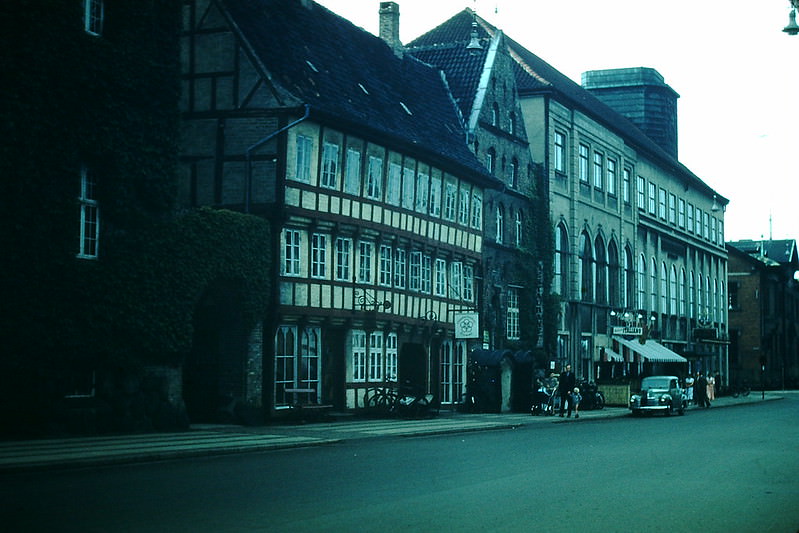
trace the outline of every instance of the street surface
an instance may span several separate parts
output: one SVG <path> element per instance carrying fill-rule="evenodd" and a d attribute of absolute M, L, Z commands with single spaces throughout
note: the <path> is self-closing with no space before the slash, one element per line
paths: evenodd
<path fill-rule="evenodd" d="M 512 531 L 761 532 L 795 533 L 799 528 L 799 397 L 795 393 L 783 400 L 725 408 L 689 411 L 686 416 L 572 420 L 562 424 L 540 424 L 517 428 L 413 438 L 367 438 L 323 446 L 112 467 L 9 474 L 0 477 L 0 521 L 5 531 L 113 532 L 342 531 Z"/>

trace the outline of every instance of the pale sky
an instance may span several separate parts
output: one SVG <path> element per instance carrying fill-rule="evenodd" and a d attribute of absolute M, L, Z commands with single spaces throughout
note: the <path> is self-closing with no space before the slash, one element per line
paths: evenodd
<path fill-rule="evenodd" d="M 788 22 L 790 0 L 672 0 L 668 2 L 648 0 L 396 0 L 400 7 L 400 39 L 406 43 L 440 24 L 467 6 L 579 84 L 582 71 L 641 66 L 655 68 L 678 94 L 679 159 L 686 167 L 730 201 L 725 217 L 725 240 L 756 239 L 763 237 L 799 239 L 799 177 L 797 155 L 799 151 L 799 36 L 789 36 L 781 31 Z M 376 35 L 380 0 L 316 0 L 324 6 Z"/>

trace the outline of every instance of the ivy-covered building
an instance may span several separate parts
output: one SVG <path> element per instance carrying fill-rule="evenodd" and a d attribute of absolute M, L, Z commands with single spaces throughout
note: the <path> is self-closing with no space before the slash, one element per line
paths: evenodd
<path fill-rule="evenodd" d="M 0 232 L 4 253 L 0 291 L 3 295 L 1 381 L 0 432 L 33 434 L 75 432 L 132 431 L 185 427 L 187 422 L 182 396 L 181 367 L 193 344 L 193 318 L 203 294 L 218 278 L 263 291 L 269 281 L 260 273 L 268 267 L 268 256 L 241 255 L 247 244 L 269 237 L 265 221 L 232 213 L 178 210 L 179 58 L 180 1 L 146 2 L 131 0 L 32 1 L 3 3 L 0 7 L 0 55 L 6 76 L 0 92 L 0 167 L 4 223 Z M 249 297 L 248 315 L 263 314 L 264 303 Z"/>

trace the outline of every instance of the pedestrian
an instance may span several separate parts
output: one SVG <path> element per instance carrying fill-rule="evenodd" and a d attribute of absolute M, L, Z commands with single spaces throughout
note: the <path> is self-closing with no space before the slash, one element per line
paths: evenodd
<path fill-rule="evenodd" d="M 693 397 L 694 389 L 694 383 L 695 381 L 690 372 L 685 380 L 685 393 L 689 404 L 693 403 L 694 395 Z"/>
<path fill-rule="evenodd" d="M 576 384 L 576 379 L 571 369 L 571 365 L 567 364 L 564 372 L 560 376 L 560 380 L 558 386 L 558 392 L 561 400 L 559 417 L 563 417 L 564 409 L 564 405 L 568 402 L 567 418 L 571 416 L 572 404 L 569 400 L 570 397 Z"/>
<path fill-rule="evenodd" d="M 712 374 L 708 373 L 707 380 L 708 383 L 707 388 L 707 398 L 709 402 L 715 400 L 715 379 Z"/>
<path fill-rule="evenodd" d="M 582 399 L 579 388 L 575 387 L 571 396 L 571 401 L 574 407 L 575 417 L 576 419 L 579 418 L 579 406 Z"/>
<path fill-rule="evenodd" d="M 695 390 L 694 393 L 696 404 L 700 407 L 709 407 L 711 406 L 710 402 L 707 397 L 707 392 L 708 384 L 707 380 L 702 372 L 699 372 L 694 386 Z"/>

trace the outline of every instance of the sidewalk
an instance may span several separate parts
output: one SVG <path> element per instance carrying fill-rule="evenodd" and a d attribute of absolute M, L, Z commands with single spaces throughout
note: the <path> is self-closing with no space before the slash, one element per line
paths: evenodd
<path fill-rule="evenodd" d="M 110 465 L 190 457 L 260 451 L 299 447 L 327 445 L 357 439 L 381 437 L 404 437 L 515 428 L 537 424 L 570 423 L 627 416 L 630 410 L 620 407 L 607 407 L 603 410 L 583 412 L 579 420 L 549 416 L 532 416 L 518 413 L 498 414 L 467 414 L 443 412 L 435 418 L 419 420 L 387 419 L 356 419 L 342 421 L 248 427 L 228 425 L 196 425 L 186 432 L 141 434 L 117 436 L 89 437 L 0 442 L 0 473 L 6 472 Z M 712 408 L 761 402 L 761 392 L 753 391 L 749 396 L 736 398 L 728 397 L 717 398 Z M 765 394 L 765 401 L 780 399 L 787 393 L 770 391 Z"/>

